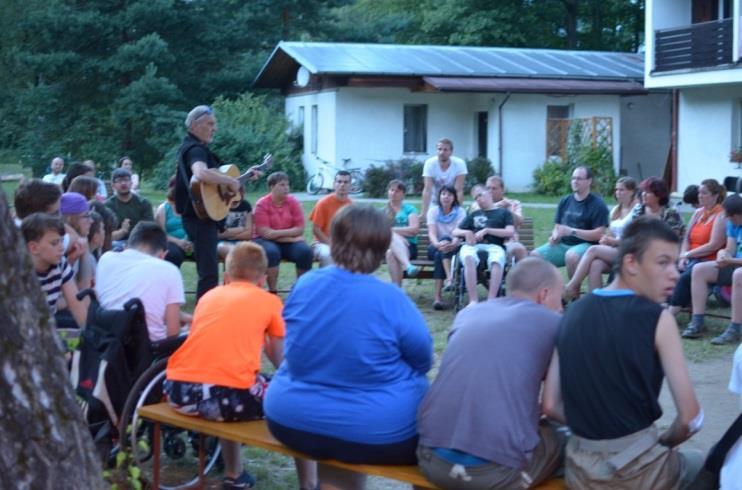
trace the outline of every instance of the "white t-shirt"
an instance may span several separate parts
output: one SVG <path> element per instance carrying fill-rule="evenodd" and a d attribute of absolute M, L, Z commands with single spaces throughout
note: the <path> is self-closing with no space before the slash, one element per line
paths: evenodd
<path fill-rule="evenodd" d="M 451 156 L 449 167 L 444 171 L 442 170 L 437 155 L 425 161 L 422 176 L 425 177 L 431 177 L 433 180 L 433 188 L 431 196 L 431 203 L 437 204 L 438 195 L 440 188 L 446 185 L 454 186 L 456 177 L 460 175 L 465 175 L 468 173 L 465 161 L 457 157 Z"/>
<path fill-rule="evenodd" d="M 166 261 L 133 249 L 128 249 L 122 252 L 107 252 L 100 258 L 96 272 L 95 288 L 101 307 L 108 309 L 121 309 L 130 298 L 138 297 L 144 305 L 150 340 L 154 342 L 167 338 L 167 330 L 165 322 L 165 312 L 168 304 L 185 304 L 183 282 L 180 272 L 176 266 Z"/>
<path fill-rule="evenodd" d="M 727 455 L 723 466 L 720 473 L 720 485 L 722 490 L 738 490 L 742 489 L 742 438 L 730 449 Z M 742 401 L 742 343 L 735 351 L 733 363 L 732 371 L 728 388 L 731 392 L 740 396 Z"/>
<path fill-rule="evenodd" d="M 61 173 L 57 174 L 50 173 L 43 176 L 42 180 L 45 182 L 54 184 L 61 185 L 66 175 L 66 174 Z"/>
<path fill-rule="evenodd" d="M 632 220 L 634 216 L 632 212 L 629 212 L 625 217 L 617 219 L 610 221 L 609 228 L 610 231 L 615 238 L 620 239 L 622 236 L 624 230 Z M 613 213 L 620 205 L 618 205 L 611 210 L 611 216 Z"/>

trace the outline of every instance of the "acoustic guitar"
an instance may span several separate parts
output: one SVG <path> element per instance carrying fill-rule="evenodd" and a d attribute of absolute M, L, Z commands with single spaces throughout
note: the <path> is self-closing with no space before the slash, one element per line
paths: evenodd
<path fill-rule="evenodd" d="M 236 194 L 229 191 L 228 186 L 221 184 L 210 184 L 202 182 L 193 176 L 190 183 L 193 206 L 197 216 L 203 220 L 209 219 L 219 221 L 225 218 L 229 212 L 232 205 L 241 199 L 240 194 Z M 230 164 L 222 165 L 216 169 L 221 173 L 237 179 L 241 185 L 256 173 L 269 169 L 272 165 L 272 154 L 266 154 L 261 164 L 252 167 L 240 176 L 238 166 Z"/>

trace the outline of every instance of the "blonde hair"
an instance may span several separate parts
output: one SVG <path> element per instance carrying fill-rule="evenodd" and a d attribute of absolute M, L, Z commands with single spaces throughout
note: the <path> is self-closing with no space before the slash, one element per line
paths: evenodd
<path fill-rule="evenodd" d="M 226 258 L 225 265 L 225 271 L 233 280 L 242 280 L 255 283 L 260 280 L 267 270 L 267 258 L 264 249 L 259 245 L 255 243 L 243 241 L 234 246 L 229 252 Z"/>

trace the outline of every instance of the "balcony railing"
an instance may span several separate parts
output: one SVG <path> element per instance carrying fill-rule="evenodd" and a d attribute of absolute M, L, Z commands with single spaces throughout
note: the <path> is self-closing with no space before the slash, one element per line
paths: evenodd
<path fill-rule="evenodd" d="M 732 62 L 732 18 L 715 21 L 705 22 L 679 28 L 665 29 L 655 31 L 655 72 L 718 66 Z"/>

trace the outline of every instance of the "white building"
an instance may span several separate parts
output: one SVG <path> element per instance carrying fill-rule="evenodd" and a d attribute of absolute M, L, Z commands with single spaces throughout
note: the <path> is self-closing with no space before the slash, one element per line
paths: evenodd
<path fill-rule="evenodd" d="M 726 176 L 741 176 L 737 164 L 730 163 L 730 153 L 742 146 L 742 66 L 740 62 L 740 0 L 646 0 L 645 42 L 646 46 L 645 86 L 649 89 L 676 89 L 673 105 L 674 122 L 678 131 L 673 132 L 672 144 L 676 151 L 676 188 L 682 190 L 687 184 L 697 184 L 705 178 L 715 178 L 721 182 Z"/>
<path fill-rule="evenodd" d="M 594 124 L 599 137 L 612 146 L 616 171 L 639 177 L 662 175 L 670 146 L 670 93 L 666 91 L 650 94 L 643 87 L 644 62 L 641 54 L 507 48 L 280 42 L 253 83 L 255 88 L 280 88 L 285 96 L 285 113 L 304 134 L 304 164 L 311 175 L 319 158 L 336 164 L 349 157 L 355 167 L 408 158 L 423 160 L 435 152 L 436 141 L 444 136 L 454 141 L 454 154 L 467 160 L 482 155 L 492 160 L 493 171 L 502 175 L 511 190 L 526 190 L 532 183 L 532 172 L 550 157 L 564 152 L 566 144 L 565 120 L 583 119 L 589 129 Z"/>

